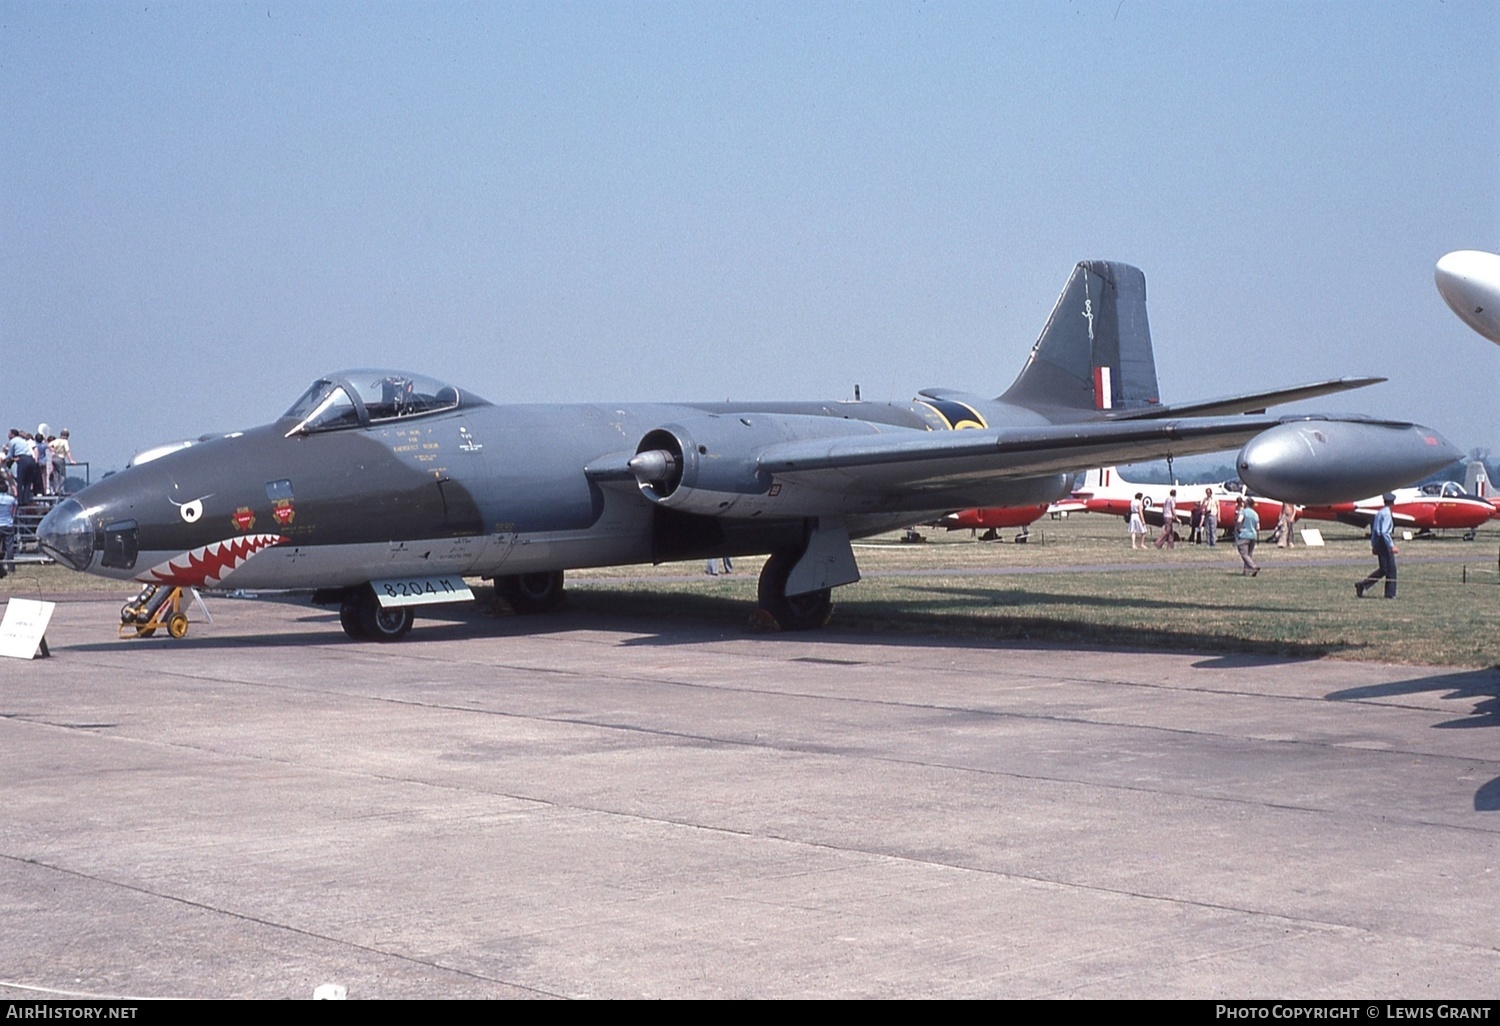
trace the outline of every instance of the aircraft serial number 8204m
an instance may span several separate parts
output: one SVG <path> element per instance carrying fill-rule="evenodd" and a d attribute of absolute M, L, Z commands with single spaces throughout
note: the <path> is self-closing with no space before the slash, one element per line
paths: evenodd
<path fill-rule="evenodd" d="M 137 464 L 59 504 L 38 528 L 45 550 L 73 569 L 165 586 L 315 589 L 314 601 L 338 604 L 349 636 L 393 641 L 410 630 L 415 609 L 371 582 L 459 575 L 488 577 L 520 612 L 548 608 L 560 600 L 565 569 L 769 552 L 759 585 L 759 618 L 782 630 L 818 627 L 830 618 L 830 589 L 859 579 L 851 540 L 961 509 L 1046 503 L 1065 496 L 1078 469 L 1235 448 L 1241 479 L 1263 494 L 1301 503 L 1344 502 L 1408 483 L 1456 459 L 1458 451 L 1426 427 L 1364 418 L 1265 417 L 1266 406 L 1359 387 L 1382 379 L 1340 379 L 1271 392 L 1175 405 L 1159 402 L 1142 272 L 1123 263 L 1078 263 L 1017 380 L 997 399 L 949 390 L 923 390 L 912 403 L 796 402 L 629 405 L 495 405 L 463 390 L 413 374 L 363 369 L 323 377 L 275 423 L 203 441 Z"/>

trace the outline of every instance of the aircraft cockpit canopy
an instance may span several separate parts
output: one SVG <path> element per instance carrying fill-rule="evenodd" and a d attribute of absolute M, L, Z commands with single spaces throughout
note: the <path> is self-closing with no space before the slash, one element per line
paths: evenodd
<path fill-rule="evenodd" d="M 1420 491 L 1425 496 L 1448 498 L 1458 498 L 1471 497 L 1464 490 L 1463 486 L 1453 481 L 1447 481 L 1439 483 L 1431 483 L 1421 486 Z"/>
<path fill-rule="evenodd" d="M 352 428 L 449 411 L 483 402 L 472 396 L 466 396 L 450 384 L 422 375 L 399 371 L 371 369 L 339 371 L 316 381 L 281 418 L 294 422 L 287 435 Z"/>

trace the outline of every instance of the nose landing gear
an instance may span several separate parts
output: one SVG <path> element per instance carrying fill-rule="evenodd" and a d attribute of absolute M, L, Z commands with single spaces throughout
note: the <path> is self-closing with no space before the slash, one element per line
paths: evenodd
<path fill-rule="evenodd" d="M 135 598 L 127 602 L 121 609 L 118 635 L 122 638 L 150 638 L 163 626 L 172 639 L 182 639 L 188 633 L 189 620 L 182 608 L 183 589 L 178 586 L 164 587 L 147 583 Z"/>
<path fill-rule="evenodd" d="M 340 624 L 348 637 L 357 640 L 395 641 L 405 636 L 413 627 L 415 615 L 411 606 L 383 607 L 371 587 L 365 586 L 347 590 L 340 603 Z"/>

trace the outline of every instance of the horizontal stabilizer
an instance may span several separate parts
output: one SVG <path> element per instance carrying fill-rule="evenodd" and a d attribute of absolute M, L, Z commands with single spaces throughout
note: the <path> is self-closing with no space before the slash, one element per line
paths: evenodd
<path fill-rule="evenodd" d="M 1119 411 L 1110 414 L 1114 420 L 1175 418 L 1188 417 L 1218 417 L 1249 413 L 1262 413 L 1271 406 L 1310 399 L 1369 386 L 1387 381 L 1383 376 L 1335 379 L 1293 387 L 1229 397 Z"/>

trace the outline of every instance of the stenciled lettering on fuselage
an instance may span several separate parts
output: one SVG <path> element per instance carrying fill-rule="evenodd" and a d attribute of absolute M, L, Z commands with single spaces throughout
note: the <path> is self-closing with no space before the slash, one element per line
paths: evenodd
<path fill-rule="evenodd" d="M 966 404 L 951 399 L 921 398 L 918 402 L 936 411 L 950 429 L 956 430 L 971 429 L 983 429 L 989 426 L 981 414 Z"/>

